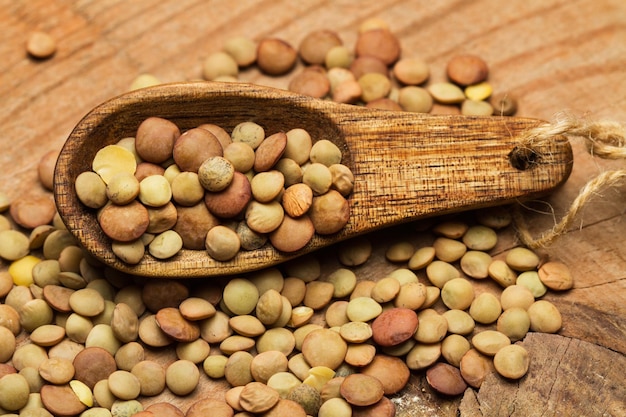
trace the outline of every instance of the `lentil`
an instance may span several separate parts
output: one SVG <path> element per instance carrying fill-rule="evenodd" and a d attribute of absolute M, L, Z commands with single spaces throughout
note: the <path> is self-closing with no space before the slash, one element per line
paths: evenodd
<path fill-rule="evenodd" d="M 402 110 L 411 112 L 424 113 L 430 112 L 433 106 L 433 97 L 427 90 L 421 87 L 413 86 L 406 86 L 399 89 L 398 103 L 402 109 Z"/>
<path fill-rule="evenodd" d="M 328 51 L 334 47 L 342 45 L 342 42 L 338 34 L 330 30 L 317 30 L 308 33 L 301 42 L 298 49 L 301 59 L 309 64 L 315 64 L 319 65 L 324 64 Z"/>
<path fill-rule="evenodd" d="M 28 237 L 22 233 L 16 230 L 4 230 L 0 232 L 0 257 L 10 261 L 17 260 L 26 256 L 30 250 Z"/>
<path fill-rule="evenodd" d="M 161 84 L 161 80 L 152 74 L 139 74 L 131 83 L 129 89 L 131 91 L 137 90 L 143 88 L 154 86 Z"/>
<path fill-rule="evenodd" d="M 379 401 L 384 394 L 383 387 L 379 380 L 366 374 L 351 374 L 345 378 L 341 385 L 340 391 L 343 398 L 350 404 L 358 406 L 366 406 L 371 405 Z"/>
<path fill-rule="evenodd" d="M 517 247 L 512 249 L 508 252 L 506 256 L 505 261 L 511 268 L 517 271 L 523 271 L 521 272 L 532 270 L 537 268 L 539 264 L 540 260 L 538 256 L 535 253 L 528 249 L 523 247 Z"/>
<path fill-rule="evenodd" d="M 489 265 L 488 272 L 490 277 L 499 284 L 503 287 L 506 287 L 514 284 L 517 278 L 517 274 L 502 260 L 495 260 Z"/>
<path fill-rule="evenodd" d="M 527 310 L 530 320 L 530 326 L 531 330 L 546 333 L 555 333 L 562 327 L 562 318 L 560 313 L 554 304 L 546 300 L 537 300 Z"/>
<path fill-rule="evenodd" d="M 497 326 L 496 330 L 508 336 L 512 342 L 523 339 L 530 329 L 530 318 L 526 309 L 519 307 L 512 307 L 505 310 L 500 316 L 497 321 Z"/>
<path fill-rule="evenodd" d="M 465 95 L 463 91 L 457 86 L 451 83 L 441 82 L 437 82 L 427 86 L 427 90 L 433 97 L 438 103 L 447 104 L 457 104 L 463 102 L 465 99 Z"/>
<path fill-rule="evenodd" d="M 390 93 L 391 87 L 391 82 L 386 75 L 375 72 L 371 72 L 365 74 L 358 78 L 358 83 L 361 88 L 361 99 L 366 103 L 385 97 Z"/>
<path fill-rule="evenodd" d="M 502 312 L 502 307 L 500 302 L 496 296 L 492 293 L 484 292 L 476 297 L 472 302 L 469 311 L 470 316 L 476 321 L 483 324 L 487 324 L 495 322 Z"/>
<path fill-rule="evenodd" d="M 543 264 L 538 271 L 538 277 L 543 285 L 548 288 L 559 291 L 571 289 L 573 286 L 573 278 L 569 269 L 566 265 L 561 262 L 555 261 L 551 261 Z"/>
<path fill-rule="evenodd" d="M 428 369 L 426 373 L 426 378 L 429 385 L 436 391 L 445 395 L 458 395 L 464 392 L 467 387 L 467 384 L 462 377 L 460 371 L 456 368 L 448 364 L 442 363 L 438 363 L 438 364 Z"/>
<path fill-rule="evenodd" d="M 140 124 L 137 130 L 135 140 L 135 148 L 138 155 L 145 161 L 160 164 L 164 162 L 172 156 L 175 143 L 180 136 L 180 129 L 172 122 L 163 118 L 153 117 L 149 117 Z M 125 154 L 119 150 L 115 155 L 118 157 Z M 131 164 L 127 162 L 128 169 L 130 170 Z M 98 173 L 102 176 L 95 168 L 94 171 Z M 119 145 L 109 145 L 113 147 Z M 110 163 L 114 163 L 111 158 Z M 133 166 L 132 172 L 135 172 Z"/>
<path fill-rule="evenodd" d="M 254 170 L 258 173 L 268 171 L 274 167 L 274 166 L 283 155 L 287 144 L 287 135 L 283 132 L 279 132 L 265 138 L 256 149 L 255 154 L 255 158 L 253 166 Z"/>
<path fill-rule="evenodd" d="M 456 261 L 460 259 L 465 253 L 467 251 L 467 247 L 461 242 L 451 239 L 444 237 L 439 237 L 434 241 L 433 246 L 435 250 L 435 256 L 442 261 L 451 263 Z"/>
<path fill-rule="evenodd" d="M 517 285 L 521 285 L 529 289 L 535 298 L 539 298 L 543 296 L 547 291 L 547 287 L 540 281 L 539 274 L 535 271 L 527 271 L 520 274 L 517 279 L 516 282 Z"/>
<path fill-rule="evenodd" d="M 503 290 L 500 296 L 500 300 L 503 311 L 513 307 L 520 307 L 524 309 L 528 309 L 528 307 L 534 303 L 535 299 L 532 293 L 526 287 L 519 285 L 511 285 Z"/>
<path fill-rule="evenodd" d="M 144 360 L 145 354 L 143 346 L 137 342 L 132 341 L 121 346 L 116 353 L 114 357 L 118 369 L 121 370 L 130 372 L 135 365 L 140 362 Z"/>
<path fill-rule="evenodd" d="M 529 358 L 528 353 L 521 345 L 510 345 L 499 350 L 494 357 L 494 365 L 497 372 L 506 378 L 513 379 L 518 379 L 522 377 L 527 373 L 529 366 Z"/>
<path fill-rule="evenodd" d="M 405 262 L 409 260 L 415 251 L 414 247 L 411 242 L 402 241 L 393 244 L 386 250 L 385 255 L 386 259 L 391 262 Z"/>
<path fill-rule="evenodd" d="M 474 287 L 466 278 L 455 278 L 446 282 L 441 290 L 441 299 L 448 308 L 455 309 L 464 310 L 470 306 L 474 300 Z"/>
<path fill-rule="evenodd" d="M 472 337 L 471 342 L 472 344 L 479 352 L 489 356 L 493 356 L 502 348 L 511 344 L 510 339 L 504 334 L 494 330 L 485 330 L 478 333 Z"/>
<path fill-rule="evenodd" d="M 505 116 L 511 116 L 515 114 L 517 110 L 517 100 L 511 95 L 507 93 L 500 93 L 494 95 L 489 99 L 494 109 L 494 114 Z"/>
<path fill-rule="evenodd" d="M 426 274 L 430 282 L 438 288 L 442 288 L 445 284 L 447 282 L 452 279 L 460 277 L 459 271 L 451 264 L 440 260 L 435 260 L 429 264 L 426 268 Z"/>
<path fill-rule="evenodd" d="M 409 282 L 401 285 L 399 291 L 394 300 L 394 306 L 399 308 L 404 307 L 412 310 L 416 310 L 422 307 L 426 300 L 426 287 L 424 284 L 417 282 Z"/>
<path fill-rule="evenodd" d="M 96 172 L 86 171 L 78 175 L 75 181 L 75 189 L 78 197 L 81 202 L 88 207 L 93 208 L 101 208 L 107 203 L 106 184 L 100 176 Z"/>
<path fill-rule="evenodd" d="M 465 353 L 461 359 L 459 368 L 463 378 L 468 384 L 474 388 L 479 388 L 486 377 L 491 372 L 489 359 L 484 355 L 475 349 L 471 349 Z"/>
<path fill-rule="evenodd" d="M 448 332 L 454 334 L 465 335 L 469 334 L 474 330 L 475 324 L 474 318 L 470 314 L 463 310 L 455 309 L 450 309 L 441 314 L 446 320 L 448 324 Z"/>
<path fill-rule="evenodd" d="M 168 366 L 165 372 L 165 382 L 168 389 L 177 395 L 183 396 L 189 394 L 197 387 L 200 375 L 197 367 L 193 362 L 186 360 L 177 360 Z"/>
<path fill-rule="evenodd" d="M 445 338 L 442 342 L 441 347 L 441 353 L 448 363 L 458 368 L 460 365 L 461 358 L 465 355 L 466 352 L 470 350 L 470 344 L 468 340 L 464 337 L 460 335 L 456 334 L 451 334 Z"/>
<path fill-rule="evenodd" d="M 448 220 L 437 224 L 432 227 L 432 231 L 437 235 L 443 236 L 452 239 L 458 239 L 464 236 L 464 234 L 468 231 L 469 227 L 467 224 L 459 221 L 454 221 Z"/>
<path fill-rule="evenodd" d="M 493 260 L 491 256 L 486 252 L 470 250 L 465 253 L 460 260 L 460 266 L 463 272 L 472 278 L 477 279 L 483 279 L 489 277 L 488 269 Z"/>
<path fill-rule="evenodd" d="M 322 235 L 335 233 L 342 229 L 347 223 L 349 219 L 349 205 L 346 199 L 338 192 L 334 190 L 330 190 L 321 196 L 314 197 L 312 205 L 309 214 L 315 228 L 315 232 Z"/>
<path fill-rule="evenodd" d="M 489 102 L 480 100 L 470 99 L 466 99 L 461 104 L 461 114 L 469 116 L 491 116 L 494 111 L 493 106 Z"/>
<path fill-rule="evenodd" d="M 34 229 L 35 227 L 47 224 L 51 222 L 56 212 L 56 207 L 53 200 L 47 196 L 20 196 L 13 201 L 9 210 L 12 218 L 18 225 L 28 229 Z"/>
<path fill-rule="evenodd" d="M 403 58 L 398 60 L 393 67 L 393 74 L 400 82 L 406 85 L 418 85 L 423 83 L 430 77 L 430 71 L 428 65 L 424 60 L 417 58 Z"/>
<path fill-rule="evenodd" d="M 446 68 L 446 72 L 450 80 L 460 85 L 466 86 L 480 83 L 486 80 L 488 76 L 488 68 L 486 62 L 478 56 L 467 54 L 454 56 L 448 63 Z"/>
<path fill-rule="evenodd" d="M 406 308 L 392 308 L 382 312 L 372 323 L 371 328 L 373 340 L 379 345 L 384 347 L 395 346 L 408 340 L 414 335 L 418 327 L 418 316 L 413 310 Z"/>
<path fill-rule="evenodd" d="M 229 53 L 221 51 L 213 53 L 206 57 L 203 63 L 203 75 L 206 80 L 214 80 L 223 76 L 228 76 L 237 77 L 239 70 L 239 66 L 236 60 Z"/>
<path fill-rule="evenodd" d="M 351 64 L 354 59 L 354 54 L 350 49 L 343 45 L 336 45 L 329 49 L 326 54 L 324 61 L 325 67 L 329 69 L 336 68 L 348 68 Z"/>
<path fill-rule="evenodd" d="M 39 59 L 44 59 L 49 58 L 55 54 L 57 50 L 57 44 L 54 38 L 49 34 L 45 32 L 39 31 L 34 31 L 30 36 L 26 44 L 26 49 L 29 54 L 33 57 Z"/>
<path fill-rule="evenodd" d="M 365 31 L 359 33 L 356 42 L 355 49 L 357 57 L 366 56 L 374 57 L 378 59 L 386 65 L 390 65 L 397 61 L 400 55 L 401 48 L 398 39 L 387 29 L 379 28 Z"/>
<path fill-rule="evenodd" d="M 224 190 L 232 182 L 234 174 L 234 167 L 226 158 L 219 156 L 214 156 L 208 158 L 203 162 L 198 170 L 198 178 L 200 183 L 207 191 L 214 192 L 218 192 Z"/>
<path fill-rule="evenodd" d="M 131 400 L 137 398 L 140 393 L 140 382 L 137 377 L 128 371 L 119 370 L 113 372 L 108 378 L 108 386 L 112 393 L 118 398 L 124 400 Z"/>
<path fill-rule="evenodd" d="M 225 226 L 218 225 L 210 229 L 207 233 L 205 243 L 208 254 L 213 258 L 219 261 L 224 261 L 232 259 L 237 253 L 241 247 L 241 243 L 236 232 Z"/>
<path fill-rule="evenodd" d="M 285 148 L 284 157 L 294 160 L 299 165 L 301 165 L 308 161 L 312 147 L 312 140 L 309 133 L 305 130 L 300 128 L 295 128 L 286 132 L 287 138 L 287 143 Z"/>
<path fill-rule="evenodd" d="M 257 45 L 254 41 L 244 36 L 235 36 L 225 41 L 222 49 L 233 58 L 239 67 L 246 67 L 252 65 L 256 60 Z"/>
<path fill-rule="evenodd" d="M 264 72 L 271 75 L 281 75 L 286 73 L 294 67 L 297 59 L 297 50 L 287 42 L 281 39 L 273 38 L 267 38 L 260 41 L 257 48 L 257 66 Z"/>
<path fill-rule="evenodd" d="M 418 342 L 425 343 L 438 343 L 444 338 L 448 330 L 447 319 L 432 309 L 424 309 L 418 313 L 418 322 L 419 324 L 417 330 L 413 336 Z"/>

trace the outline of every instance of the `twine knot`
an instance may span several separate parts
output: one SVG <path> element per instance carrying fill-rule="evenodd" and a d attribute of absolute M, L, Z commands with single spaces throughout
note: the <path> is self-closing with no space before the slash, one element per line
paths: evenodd
<path fill-rule="evenodd" d="M 626 127 L 616 122 L 610 121 L 592 121 L 581 119 L 565 113 L 560 113 L 556 117 L 554 122 L 542 124 L 525 132 L 520 139 L 520 143 L 510 154 L 511 163 L 518 169 L 526 169 L 537 160 L 539 154 L 535 150 L 539 145 L 556 140 L 566 140 L 570 137 L 580 137 L 584 139 L 587 149 L 591 155 L 606 159 L 626 159 Z M 562 218 L 552 229 L 545 232 L 537 239 L 532 236 L 524 219 L 519 209 L 514 211 L 514 218 L 520 239 L 528 248 L 538 248 L 545 247 L 552 243 L 556 238 L 565 233 L 590 198 L 598 193 L 600 189 L 614 186 L 626 177 L 626 169 L 620 169 L 601 173 L 584 185 L 566 213 Z"/>

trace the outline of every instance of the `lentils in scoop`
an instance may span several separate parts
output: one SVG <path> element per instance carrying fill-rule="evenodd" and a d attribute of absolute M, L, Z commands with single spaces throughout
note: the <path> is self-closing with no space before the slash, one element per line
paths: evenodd
<path fill-rule="evenodd" d="M 235 257 L 240 250 L 257 249 L 259 245 L 249 243 L 251 232 L 264 244 L 270 244 L 282 252 L 295 252 L 305 247 L 315 234 L 330 234 L 340 231 L 349 221 L 349 204 L 347 199 L 352 191 L 354 178 L 349 168 L 341 163 L 342 155 L 338 146 L 325 138 L 314 142 L 307 131 L 299 128 L 267 135 L 264 128 L 255 122 L 242 122 L 235 126 L 230 135 L 216 125 L 205 125 L 182 132 L 173 122 L 157 117 L 150 117 L 140 124 L 135 138 L 126 138 L 97 152 L 93 161 L 93 171 L 81 172 L 75 184 L 78 199 L 87 207 L 98 210 L 98 221 L 103 231 L 112 241 L 112 248 L 117 257 L 128 264 L 139 263 L 146 252 L 160 260 L 167 260 L 184 248 L 194 250 L 204 248 L 209 256 L 218 261 L 227 261 Z M 295 170 L 301 173 L 295 176 L 290 173 Z M 187 231 L 195 233 L 192 240 Z"/>

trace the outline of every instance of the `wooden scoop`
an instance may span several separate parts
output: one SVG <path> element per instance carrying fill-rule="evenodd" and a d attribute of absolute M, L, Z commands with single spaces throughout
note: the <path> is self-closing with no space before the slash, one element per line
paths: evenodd
<path fill-rule="evenodd" d="M 572 168 L 572 150 L 567 140 L 559 138 L 525 153 L 518 150 L 520 133 L 543 122 L 537 120 L 513 117 L 470 117 L 443 115 L 439 116 L 369 109 L 351 105 L 341 105 L 280 90 L 239 83 L 194 82 L 163 85 L 128 93 L 106 102 L 92 110 L 73 130 L 61 152 L 56 166 L 54 191 L 58 210 L 68 229 L 91 254 L 112 268 L 142 276 L 178 278 L 231 275 L 268 267 L 348 238 L 389 226 L 425 217 L 507 203 L 547 194 L 565 182 Z M 98 150 L 125 137 L 133 136 L 139 124 L 149 116 L 163 117 L 176 123 L 182 131 L 206 123 L 216 124 L 229 131 L 239 122 L 254 121 L 265 127 L 266 134 L 297 128 L 305 128 L 314 139 L 330 139 L 343 151 L 343 163 L 350 167 L 355 177 L 353 193 L 348 197 L 351 211 L 348 225 L 338 233 L 326 236 L 316 235 L 306 247 L 296 253 L 281 253 L 268 244 L 259 250 L 241 252 L 232 260 L 224 262 L 211 259 L 205 251 L 185 250 L 164 262 L 148 255 L 137 265 L 125 264 L 112 253 L 110 240 L 98 226 L 95 211 L 82 206 L 74 190 L 75 179 L 81 172 L 91 170 L 91 163 Z"/>

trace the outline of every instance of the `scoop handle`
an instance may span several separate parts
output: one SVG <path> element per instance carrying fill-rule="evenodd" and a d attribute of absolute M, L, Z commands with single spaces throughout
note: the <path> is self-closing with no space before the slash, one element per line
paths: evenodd
<path fill-rule="evenodd" d="M 444 115 L 439 116 L 392 112 L 350 109 L 336 106 L 329 115 L 343 133 L 348 148 L 355 177 L 354 191 L 351 200 L 351 224 L 342 232 L 350 235 L 426 216 L 508 203 L 521 199 L 530 199 L 549 193 L 566 181 L 571 171 L 573 159 L 571 146 L 564 137 L 557 137 L 538 145 L 529 154 L 520 150 L 521 134 L 543 122 L 539 120 L 515 117 L 475 117 Z"/>

